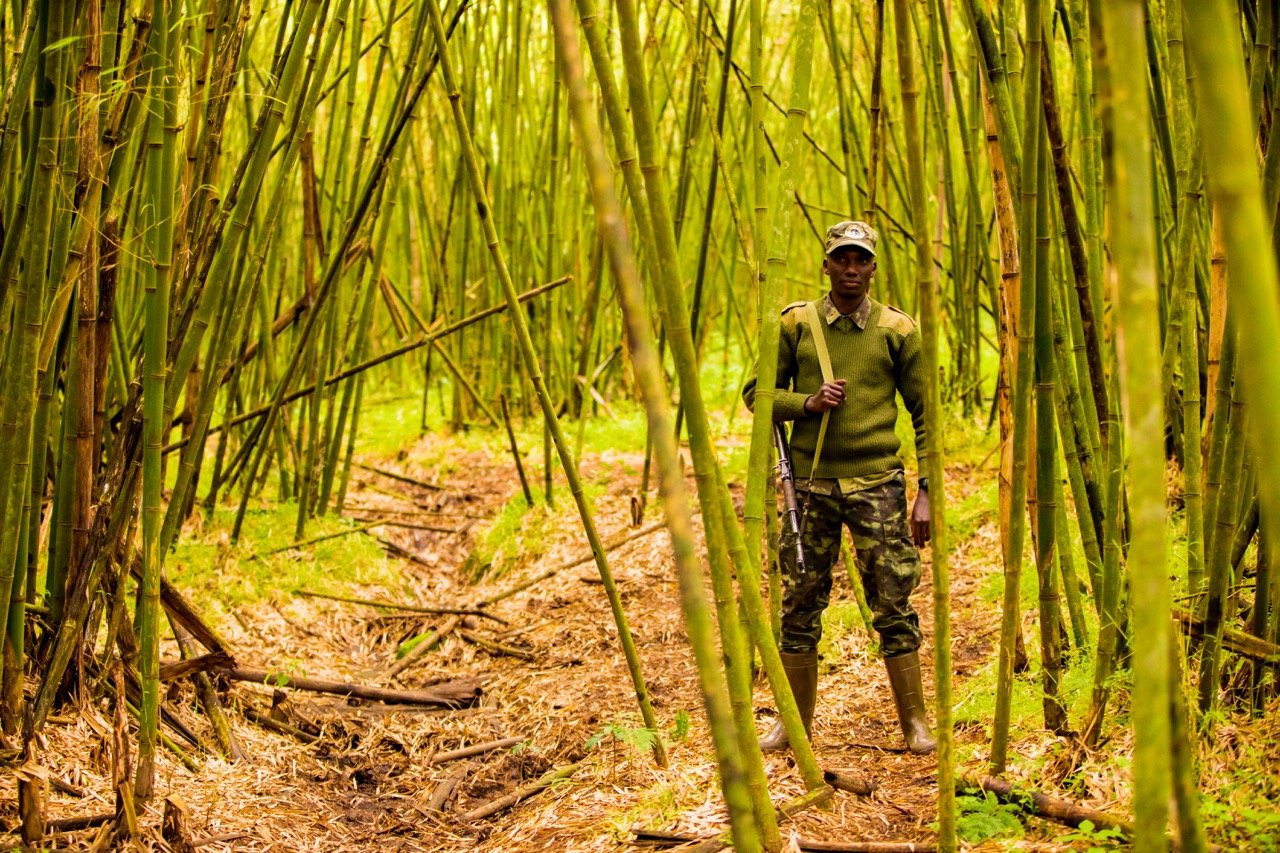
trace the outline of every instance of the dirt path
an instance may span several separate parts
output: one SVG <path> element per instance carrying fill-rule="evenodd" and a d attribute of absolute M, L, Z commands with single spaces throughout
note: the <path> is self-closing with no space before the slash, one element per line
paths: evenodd
<path fill-rule="evenodd" d="M 606 601 L 592 562 L 567 569 L 487 609 L 496 618 L 457 621 L 444 641 L 395 679 L 386 678 L 398 641 L 456 622 L 449 617 L 389 613 L 349 603 L 299 598 L 239 610 L 224 628 L 228 642 L 255 665 L 376 684 L 419 687 L 469 676 L 483 682 L 483 700 L 473 709 L 450 711 L 363 704 L 239 684 L 229 694 L 242 706 L 250 705 L 314 736 L 301 741 L 232 716 L 249 762 L 207 761 L 194 777 L 165 755 L 157 789 L 185 800 L 200 850 L 370 850 L 395 851 L 624 850 L 635 826 L 709 836 L 724 826 L 715 769 L 678 604 L 666 533 L 658 529 L 610 553 L 658 714 L 670 740 L 668 769 L 656 768 L 648 751 L 634 744 L 639 715 Z M 823 767 L 845 769 L 878 786 L 870 798 L 839 792 L 829 810 L 809 810 L 783 826 L 807 839 L 929 841 L 936 789 L 933 760 L 895 751 L 900 742 L 882 663 L 871 653 L 865 629 L 855 620 L 847 630 L 836 629 L 823 662 L 814 744 Z M 422 527 L 464 529 L 459 534 L 407 527 L 379 529 L 379 534 L 411 556 L 403 566 L 421 606 L 466 607 L 589 554 L 570 499 L 562 490 L 554 511 L 529 513 L 521 536 L 543 551 L 539 559 L 518 559 L 507 574 L 472 587 L 461 575 L 462 562 L 480 536 L 478 519 L 495 515 L 519 487 L 505 462 L 476 455 L 463 459 L 439 491 L 421 488 L 365 470 L 353 492 L 354 516 L 402 519 Z M 960 677 L 989 656 L 997 618 L 976 599 L 984 560 L 970 559 L 996 539 L 982 526 L 958 548 L 953 573 L 955 657 Z M 47 730 L 54 775 L 95 792 L 93 809 L 111 811 L 99 739 L 108 711 L 91 709 Z M 599 487 L 596 518 L 607 542 L 632 534 L 630 498 L 638 486 L 639 457 L 613 454 L 588 458 L 584 474 Z M 466 820 L 460 817 L 553 769 L 582 761 L 572 778 L 492 818 Z M 765 758 L 773 797 L 780 802 L 804 792 L 801 779 L 785 755 Z M 515 736 L 522 745 L 460 760 L 432 764 L 434 753 Z M 924 585 L 914 599 L 924 623 L 926 656 L 932 653 L 931 599 Z M 400 461 L 365 460 L 423 481 L 435 476 L 415 467 L 412 454 Z M 768 687 L 761 685 L 756 703 L 760 730 L 773 723 Z M 84 814 L 86 806 L 55 794 L 51 812 Z M 958 496 L 975 487 L 978 478 L 958 470 L 953 486 Z M 366 588 L 361 596 L 404 601 L 404 591 Z M 837 608 L 852 598 L 841 573 L 833 599 Z M 72 848 L 90 846 L 92 831 L 64 838 Z M 452 787 L 440 813 L 429 810 L 431 796 Z M 961 729 L 961 750 L 984 733 Z M 503 567 L 520 540 L 494 561 Z M 645 525 L 661 519 L 652 508 Z"/>

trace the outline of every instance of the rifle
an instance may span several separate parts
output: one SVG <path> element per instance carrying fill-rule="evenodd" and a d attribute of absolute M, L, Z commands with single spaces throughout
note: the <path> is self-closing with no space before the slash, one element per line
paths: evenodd
<path fill-rule="evenodd" d="M 776 422 L 773 426 L 775 442 L 778 450 L 778 465 L 779 477 L 784 498 L 785 512 L 791 532 L 795 535 L 796 549 L 796 566 L 799 573 L 803 574 L 805 570 L 805 561 L 801 538 L 801 521 L 797 498 L 793 471 L 786 434 L 782 425 Z"/>

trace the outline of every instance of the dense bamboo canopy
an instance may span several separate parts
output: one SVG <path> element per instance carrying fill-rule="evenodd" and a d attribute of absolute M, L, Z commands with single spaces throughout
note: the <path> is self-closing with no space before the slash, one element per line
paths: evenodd
<path fill-rule="evenodd" d="M 778 598 L 770 551 L 773 388 L 761 388 L 752 417 L 736 410 L 743 380 L 775 371 L 782 306 L 818 296 L 821 233 L 834 220 L 866 219 L 881 232 L 876 297 L 918 318 L 928 363 L 934 526 L 932 567 L 941 849 L 956 846 L 949 606 L 953 552 L 946 487 L 948 431 L 986 428 L 997 436 L 1003 591 L 994 709 L 983 759 L 996 775 L 1020 760 L 1009 744 L 1015 676 L 1034 637 L 1043 726 L 1065 738 L 1067 765 L 1101 742 L 1119 705 L 1133 732 L 1134 839 L 1138 848 L 1203 848 L 1192 747 L 1225 713 L 1262 710 L 1275 694 L 1280 621 L 1280 484 L 1265 449 L 1280 429 L 1280 288 L 1276 268 L 1280 198 L 1280 7 L 1256 0 L 1020 0 L 798 0 L 549 0 L 11 0 L 0 5 L 0 609 L 6 616 L 0 720 L 7 735 L 37 732 L 81 684 L 102 690 L 117 659 L 138 686 L 138 795 L 151 796 L 158 721 L 168 555 L 199 516 L 227 510 L 233 543 L 251 505 L 293 501 L 298 542 L 316 517 L 343 514 L 367 395 L 388 384 L 419 395 L 422 427 L 497 429 L 530 418 L 541 424 L 539 499 L 573 498 L 602 580 L 646 728 L 661 729 L 578 467 L 583 420 L 638 401 L 647 415 L 641 515 L 653 480 L 663 507 L 735 847 L 777 850 L 781 842 L 752 722 L 751 662 L 758 661 L 774 691 L 811 797 L 826 785 L 787 687 L 772 625 Z M 745 472 L 725 467 L 723 411 L 749 447 Z M 1036 568 L 1035 630 L 1020 608 L 1025 561 Z M 1063 695 L 1072 668 L 1092 684 L 1083 715 Z M 1245 637 L 1261 651 L 1241 676 L 1233 656 Z M 196 675 L 210 717 L 220 714 L 206 675 Z M 680 439 L 687 438 L 693 493 L 683 479 Z M 727 483 L 745 481 L 745 507 L 736 506 Z M 706 546 L 692 533 L 696 505 Z"/>

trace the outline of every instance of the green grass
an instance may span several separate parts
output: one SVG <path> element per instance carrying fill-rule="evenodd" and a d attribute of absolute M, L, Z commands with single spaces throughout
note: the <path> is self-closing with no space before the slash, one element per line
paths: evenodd
<path fill-rule="evenodd" d="M 520 561 L 539 559 L 546 550 L 546 535 L 551 525 L 553 511 L 549 511 L 544 503 L 537 502 L 530 508 L 522 492 L 517 491 L 510 499 L 465 560 L 462 571 L 474 583 L 484 578 L 495 579 L 503 576 Z"/>
<path fill-rule="evenodd" d="M 299 549 L 254 559 L 250 558 L 291 544 L 298 506 L 288 503 L 252 506 L 246 513 L 240 543 L 232 547 L 225 537 L 234 515 L 234 507 L 220 507 L 205 529 L 183 536 L 166 561 L 167 576 L 192 597 L 198 607 L 216 603 L 226 610 L 253 601 L 282 601 L 299 589 L 330 593 L 345 593 L 351 584 L 397 587 L 402 582 L 396 562 L 388 559 L 374 539 L 363 533 L 354 533 Z M 306 539 L 351 529 L 357 525 L 331 516 L 308 522 Z"/>

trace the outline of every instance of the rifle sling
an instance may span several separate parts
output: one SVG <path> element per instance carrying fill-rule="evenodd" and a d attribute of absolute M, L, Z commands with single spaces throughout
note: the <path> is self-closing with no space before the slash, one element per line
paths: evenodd
<path fill-rule="evenodd" d="M 827 383 L 834 381 L 833 372 L 826 339 L 825 322 L 820 315 L 817 302 L 813 301 L 806 304 L 806 319 L 813 337 L 823 381 Z M 810 488 L 818 468 L 830 416 L 830 409 L 823 412 L 815 447 L 809 481 Z"/>

